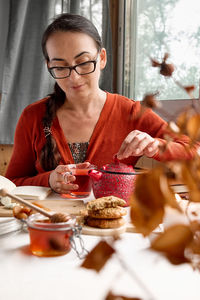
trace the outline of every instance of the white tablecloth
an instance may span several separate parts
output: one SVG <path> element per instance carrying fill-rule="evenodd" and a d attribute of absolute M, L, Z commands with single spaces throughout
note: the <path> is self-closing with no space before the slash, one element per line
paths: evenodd
<path fill-rule="evenodd" d="M 69 253 L 63 256 L 47 258 L 36 257 L 30 254 L 28 246 L 29 244 L 29 237 L 28 233 L 25 232 L 0 239 L 0 300 L 11 300 L 15 299 L 24 300 L 59 300 L 63 299 L 76 300 L 103 300 L 108 291 L 112 289 L 114 293 L 118 294 L 141 297 L 142 299 L 169 300 L 200 300 L 200 273 L 193 271 L 189 265 L 174 266 L 157 254 L 148 250 L 149 242 L 148 238 L 143 238 L 140 234 L 132 233 L 126 233 L 121 235 L 121 240 L 117 241 L 115 246 L 118 253 L 128 267 L 130 271 L 136 274 L 137 279 L 132 278 L 129 273 L 124 271 L 115 255 L 108 262 L 99 274 L 94 271 L 80 268 L 81 261 L 73 250 Z M 82 237 L 88 250 L 92 249 L 100 239 L 100 237 L 83 235 Z M 139 278 L 152 295 L 148 295 L 137 281 Z"/>

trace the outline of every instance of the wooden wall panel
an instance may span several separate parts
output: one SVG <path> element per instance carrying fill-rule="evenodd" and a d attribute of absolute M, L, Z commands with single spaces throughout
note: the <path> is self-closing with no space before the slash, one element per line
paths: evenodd
<path fill-rule="evenodd" d="M 9 162 L 12 154 L 13 149 L 13 145 L 0 145 L 0 175 L 6 176 L 5 175 L 5 173 Z"/>

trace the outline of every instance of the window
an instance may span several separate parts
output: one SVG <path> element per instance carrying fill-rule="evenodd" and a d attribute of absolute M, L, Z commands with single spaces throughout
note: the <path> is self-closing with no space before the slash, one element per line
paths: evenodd
<path fill-rule="evenodd" d="M 199 21 L 200 11 L 200 2 L 196 0 L 124 0 L 124 18 L 125 22 L 123 62 L 124 61 L 122 81 L 122 93 L 128 97 L 138 100 L 142 100 L 144 94 L 159 91 L 158 99 L 163 100 L 178 100 L 190 98 L 178 85 L 174 81 L 179 81 L 182 85 L 190 85 L 194 84 L 196 87 L 194 95 L 196 99 L 199 97 L 200 61 L 200 25 Z M 172 78 L 167 78 L 160 75 L 158 69 L 151 67 L 150 58 L 154 58 L 161 62 L 165 53 L 169 53 L 168 63 L 172 62 L 176 68 Z"/>
<path fill-rule="evenodd" d="M 103 18 L 102 12 L 101 14 L 103 8 L 102 1 L 103 0 L 71 0 L 57 0 L 57 2 L 55 8 L 55 14 L 59 14 L 63 12 L 66 12 L 77 13 L 89 19 L 93 22 L 97 29 L 100 35 L 102 35 L 102 16 Z"/>

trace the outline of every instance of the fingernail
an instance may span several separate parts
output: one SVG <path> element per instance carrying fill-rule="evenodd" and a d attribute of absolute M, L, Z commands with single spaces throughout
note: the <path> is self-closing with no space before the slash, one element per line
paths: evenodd
<path fill-rule="evenodd" d="M 140 151 L 140 149 L 136 149 L 135 152 L 137 155 Z"/>
<path fill-rule="evenodd" d="M 72 173 L 68 171 L 69 172 L 65 172 L 63 175 L 63 178 L 66 183 L 69 183 L 69 176 L 73 175 L 72 174 Z"/>

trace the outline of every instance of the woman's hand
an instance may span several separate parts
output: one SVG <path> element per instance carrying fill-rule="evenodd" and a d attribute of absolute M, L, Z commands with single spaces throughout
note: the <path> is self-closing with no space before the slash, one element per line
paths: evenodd
<path fill-rule="evenodd" d="M 131 132 L 130 132 L 123 142 L 117 154 L 117 158 L 120 159 L 124 159 L 129 157 L 130 156 L 140 156 L 145 155 L 149 157 L 151 157 L 155 155 L 159 149 L 159 142 L 158 140 L 153 138 L 149 135 L 147 133 L 136 130 L 135 130 Z"/>
<path fill-rule="evenodd" d="M 69 191 L 77 190 L 79 186 L 77 184 L 73 184 L 73 183 L 76 179 L 76 177 L 70 174 L 70 170 L 68 166 L 69 165 L 58 165 L 55 170 L 53 170 L 50 174 L 49 180 L 49 184 L 52 189 L 53 190 L 58 193 L 62 193 L 65 194 L 71 192 Z M 89 162 L 85 162 L 83 163 L 77 164 L 77 167 L 80 168 L 85 168 L 89 167 L 90 163 Z"/>

